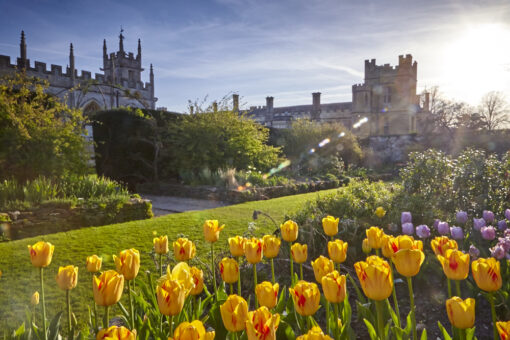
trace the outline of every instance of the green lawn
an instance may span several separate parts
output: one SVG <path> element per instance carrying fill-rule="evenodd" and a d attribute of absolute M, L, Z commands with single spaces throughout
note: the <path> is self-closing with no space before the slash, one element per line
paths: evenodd
<path fill-rule="evenodd" d="M 202 225 L 205 219 L 216 219 L 227 226 L 222 232 L 215 249 L 228 249 L 227 238 L 245 232 L 252 219 L 252 212 L 256 209 L 268 213 L 280 224 L 286 215 L 298 209 L 307 201 L 336 190 L 332 189 L 319 192 L 283 197 L 270 200 L 251 202 L 203 211 L 180 213 L 147 220 L 97 227 L 93 227 L 4 243 L 0 243 L 0 269 L 3 273 L 0 282 L 0 330 L 11 329 L 20 325 L 33 292 L 39 289 L 39 270 L 31 266 L 27 245 L 43 240 L 56 245 L 52 263 L 45 271 L 45 282 L 46 302 L 49 318 L 65 308 L 65 292 L 58 289 L 55 278 L 59 266 L 72 264 L 79 266 L 79 284 L 72 292 L 73 308 L 81 324 L 86 321 L 87 307 L 92 300 L 91 275 L 86 271 L 85 262 L 87 256 L 95 254 L 103 257 L 103 269 L 115 269 L 112 256 L 125 248 L 137 248 L 141 253 L 141 276 L 147 270 L 156 271 L 150 255 L 154 235 L 168 235 L 170 241 L 176 239 L 178 234 L 183 234 L 196 242 L 198 256 L 205 260 L 210 250 L 209 245 L 204 242 L 202 235 Z M 267 218 L 261 217 L 256 221 L 257 229 L 256 233 L 260 235 L 271 232 L 276 228 Z"/>

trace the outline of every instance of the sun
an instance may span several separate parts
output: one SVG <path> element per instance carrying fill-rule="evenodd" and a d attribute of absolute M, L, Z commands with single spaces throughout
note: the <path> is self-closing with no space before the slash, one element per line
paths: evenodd
<path fill-rule="evenodd" d="M 475 105 L 482 95 L 490 91 L 510 88 L 510 27 L 499 24 L 484 24 L 469 27 L 462 29 L 446 48 L 442 60 L 442 65 L 444 85 L 453 96 Z"/>

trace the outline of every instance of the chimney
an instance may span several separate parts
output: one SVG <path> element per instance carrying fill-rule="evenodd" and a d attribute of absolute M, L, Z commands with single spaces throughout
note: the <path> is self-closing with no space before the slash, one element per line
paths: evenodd
<path fill-rule="evenodd" d="M 314 109 L 320 109 L 320 97 L 321 93 L 319 92 L 314 92 L 316 93 L 312 93 L 313 99 L 313 105 Z"/>
<path fill-rule="evenodd" d="M 425 98 L 423 106 L 423 110 L 427 112 L 431 111 L 430 110 L 430 93 L 428 92 L 425 93 Z"/>
<path fill-rule="evenodd" d="M 212 105 L 213 107 L 213 111 L 215 114 L 218 110 L 218 105 L 216 101 L 214 101 Z"/>
<path fill-rule="evenodd" d="M 274 104 L 274 98 L 272 96 L 268 96 L 267 98 L 266 96 L 266 107 L 268 111 L 269 111 L 273 110 Z"/>
<path fill-rule="evenodd" d="M 21 34 L 20 49 L 21 68 L 26 68 L 27 62 L 27 48 L 26 44 L 24 31 L 22 30 Z"/>
<path fill-rule="evenodd" d="M 232 95 L 233 101 L 233 110 L 234 112 L 238 112 L 239 110 L 239 96 L 238 94 L 234 94 Z"/>

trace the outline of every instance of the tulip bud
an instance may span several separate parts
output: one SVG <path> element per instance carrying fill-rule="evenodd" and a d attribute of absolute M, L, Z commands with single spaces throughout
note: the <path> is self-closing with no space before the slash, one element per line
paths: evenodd
<path fill-rule="evenodd" d="M 360 261 L 355 263 L 354 267 L 363 290 L 366 296 L 371 299 L 379 301 L 383 300 L 389 297 L 393 289 L 393 283 L 391 271 L 388 262 L 377 256 L 369 256 L 366 261 Z"/>
<path fill-rule="evenodd" d="M 319 326 L 315 326 L 306 333 L 306 334 L 300 336 L 295 340 L 333 340 L 329 335 L 325 335 L 322 331 Z"/>
<path fill-rule="evenodd" d="M 182 286 L 185 292 L 186 298 L 190 292 L 195 286 L 193 277 L 191 272 L 191 268 L 189 266 L 186 262 L 180 262 L 170 270 L 170 266 L 167 267 L 167 271 L 166 278 L 168 280 L 174 280 L 179 282 Z"/>
<path fill-rule="evenodd" d="M 383 230 L 377 227 L 373 226 L 366 230 L 366 236 L 368 240 L 371 249 L 378 249 L 382 247 L 383 236 L 384 234 Z"/>
<path fill-rule="evenodd" d="M 305 316 L 309 316 L 314 314 L 318 310 L 320 301 L 320 292 L 316 284 L 304 281 L 299 281 L 293 288 L 289 288 L 289 292 L 293 299 L 295 309 L 300 315 Z"/>
<path fill-rule="evenodd" d="M 486 222 L 487 223 L 491 223 L 493 222 L 495 217 L 493 212 L 492 211 L 484 210 L 482 216 L 482 217 Z"/>
<path fill-rule="evenodd" d="M 270 310 L 276 306 L 278 300 L 279 284 L 275 282 L 274 286 L 271 282 L 265 281 L 256 286 L 255 291 L 259 304 L 266 307 Z"/>
<path fill-rule="evenodd" d="M 178 340 L 201 339 L 199 340 L 213 340 L 215 336 L 215 331 L 207 332 L 203 324 L 200 320 L 195 320 L 190 323 L 190 322 L 185 321 L 179 324 L 175 330 L 173 335 L 173 339 L 171 336 L 169 339 Z"/>
<path fill-rule="evenodd" d="M 472 262 L 472 265 L 471 265 L 473 277 L 478 287 L 482 290 L 488 292 L 492 292 L 496 291 L 500 289 L 502 285 L 502 279 L 500 271 L 500 262 L 492 257 L 487 259 L 481 258 Z"/>
<path fill-rule="evenodd" d="M 119 301 L 122 295 L 123 290 L 124 286 L 124 276 L 120 274 L 113 270 L 109 270 L 102 273 L 99 277 L 93 276 L 93 291 L 95 303 L 100 306 L 109 306 L 113 305 Z"/>
<path fill-rule="evenodd" d="M 464 235 L 463 230 L 461 227 L 452 226 L 450 229 L 450 232 L 453 239 L 460 240 L 464 239 Z"/>
<path fill-rule="evenodd" d="M 437 230 L 438 228 L 438 226 L 441 221 L 439 219 L 435 219 L 433 224 L 433 228 Z"/>
<path fill-rule="evenodd" d="M 505 212 L 505 218 L 508 220 L 510 220 L 510 209 L 506 209 Z"/>
<path fill-rule="evenodd" d="M 467 329 L 473 327 L 475 319 L 475 300 L 471 298 L 464 300 L 456 296 L 446 301 L 446 306 L 447 314 L 451 324 L 455 327 L 461 329 Z"/>
<path fill-rule="evenodd" d="M 174 242 L 173 243 L 174 257 L 175 257 L 177 261 L 188 261 L 195 257 L 196 253 L 196 247 L 194 243 L 186 238 L 179 238 Z"/>
<path fill-rule="evenodd" d="M 498 221 L 498 229 L 502 231 L 506 230 L 507 228 L 507 224 L 506 220 L 503 219 L 503 220 Z"/>
<path fill-rule="evenodd" d="M 481 230 L 482 239 L 483 238 L 486 240 L 494 240 L 496 236 L 496 232 L 494 228 L 495 227 L 489 226 L 485 227 L 482 227 Z"/>
<path fill-rule="evenodd" d="M 383 207 L 379 206 L 380 207 L 377 207 L 375 211 L 375 215 L 380 218 L 383 218 L 385 216 L 386 212 L 386 211 Z"/>
<path fill-rule="evenodd" d="M 430 237 L 430 228 L 426 225 L 420 225 L 416 227 L 416 235 L 420 238 L 426 238 Z"/>
<path fill-rule="evenodd" d="M 87 271 L 92 273 L 99 272 L 101 268 L 102 264 L 102 258 L 97 256 L 98 255 L 87 256 L 86 263 Z"/>
<path fill-rule="evenodd" d="M 230 250 L 232 256 L 237 257 L 243 256 L 244 254 L 244 250 L 245 238 L 241 236 L 236 236 L 228 239 L 229 246 Z"/>
<path fill-rule="evenodd" d="M 464 224 L 466 223 L 468 219 L 468 215 L 467 212 L 463 211 L 460 211 L 456 213 L 456 222 L 460 224 Z"/>
<path fill-rule="evenodd" d="M 106 329 L 104 328 L 99 331 L 97 335 L 96 339 L 123 340 L 136 340 L 136 330 L 132 331 L 122 326 L 120 327 L 116 326 L 112 326 Z"/>
<path fill-rule="evenodd" d="M 410 212 L 402 212 L 401 215 L 401 223 L 402 225 L 406 223 L 412 223 L 412 216 Z"/>
<path fill-rule="evenodd" d="M 333 237 L 334 236 L 338 233 L 338 230 L 339 218 L 336 218 L 336 219 L 332 216 L 328 216 L 322 219 L 322 223 L 323 229 L 326 235 Z"/>
<path fill-rule="evenodd" d="M 248 317 L 248 306 L 246 301 L 241 296 L 233 294 L 235 295 L 229 295 L 226 301 L 220 307 L 220 311 L 225 328 L 230 332 L 238 332 L 244 330 L 246 326 L 245 322 L 247 321 Z"/>
<path fill-rule="evenodd" d="M 446 235 L 450 233 L 450 228 L 448 223 L 442 221 L 438 223 L 437 231 L 438 229 L 439 234 L 444 235 Z"/>
<path fill-rule="evenodd" d="M 191 275 L 193 279 L 194 287 L 190 292 L 191 295 L 195 296 L 201 294 L 203 290 L 204 284 L 204 276 L 203 271 L 196 267 L 191 267 L 190 270 Z"/>
<path fill-rule="evenodd" d="M 114 255 L 113 258 L 116 265 L 117 271 L 123 275 L 126 280 L 133 280 L 137 275 L 139 270 L 140 264 L 140 254 L 138 250 L 133 248 L 131 249 L 124 250 L 119 253 L 119 257 Z"/>
<path fill-rule="evenodd" d="M 306 262 L 307 258 L 307 244 L 303 244 L 295 243 L 291 246 L 291 254 L 294 261 L 294 262 L 298 263 L 302 263 Z"/>
<path fill-rule="evenodd" d="M 334 265 L 333 261 L 321 255 L 321 256 L 314 261 L 311 262 L 313 269 L 315 278 L 318 283 L 322 283 L 322 278 L 327 274 L 333 271 L 334 269 Z"/>
<path fill-rule="evenodd" d="M 440 236 L 442 237 L 437 237 L 433 240 L 431 242 L 431 246 L 436 256 L 437 255 L 445 255 L 447 249 L 457 249 L 458 247 L 457 242 L 454 240 L 450 240 L 448 237 L 444 236 Z"/>
<path fill-rule="evenodd" d="M 77 267 L 70 265 L 69 266 L 63 267 L 59 267 L 58 273 L 56 277 L 56 280 L 58 285 L 60 289 L 65 290 L 69 290 L 75 288 L 77 284 L 78 278 L 78 267 Z"/>
<path fill-rule="evenodd" d="M 473 218 L 473 228 L 478 231 L 480 231 L 482 227 L 484 227 L 486 225 L 486 221 L 482 218 Z"/>
<path fill-rule="evenodd" d="M 473 245 L 470 245 L 469 252 L 470 256 L 472 260 L 476 260 L 479 256 L 480 254 L 480 250 Z"/>
<path fill-rule="evenodd" d="M 491 252 L 491 256 L 499 260 L 503 259 L 505 257 L 505 253 L 506 253 L 502 245 L 498 244 L 497 245 L 491 248 L 490 247 Z"/>
<path fill-rule="evenodd" d="M 165 236 L 161 236 L 153 239 L 154 249 L 156 254 L 158 254 L 163 255 L 168 253 L 169 251 L 168 242 L 168 238 L 165 234 Z"/>
<path fill-rule="evenodd" d="M 467 278 L 469 270 L 469 265 L 470 259 L 469 254 L 465 254 L 460 251 L 456 249 L 447 249 L 444 256 L 440 255 L 436 255 L 438 259 L 442 265 L 444 273 L 449 279 L 454 280 L 463 280 Z"/>
<path fill-rule="evenodd" d="M 414 227 L 412 223 L 404 223 L 402 226 L 402 230 L 403 234 L 410 235 L 414 234 Z"/>
<path fill-rule="evenodd" d="M 166 279 L 158 285 L 156 290 L 156 294 L 159 310 L 163 315 L 172 316 L 178 315 L 182 310 L 185 301 L 186 295 L 186 289 L 179 281 L 171 279 Z"/>
<path fill-rule="evenodd" d="M 362 243 L 362 250 L 365 254 L 369 254 L 370 253 L 372 249 L 369 242 L 368 238 L 365 238 Z"/>
<path fill-rule="evenodd" d="M 40 297 L 38 292 L 36 290 L 36 293 L 35 291 L 31 297 L 31 300 L 30 301 L 31 305 L 35 306 L 39 304 L 39 301 Z"/>
<path fill-rule="evenodd" d="M 332 303 L 339 303 L 345 300 L 346 294 L 346 279 L 345 275 L 341 275 L 335 270 L 322 277 L 322 286 L 325 298 Z"/>
<path fill-rule="evenodd" d="M 504 321 L 500 321 L 496 322 L 496 325 L 499 335 L 502 340 L 506 340 L 510 339 L 510 321 L 502 322 Z"/>
<path fill-rule="evenodd" d="M 288 242 L 294 242 L 297 238 L 299 229 L 297 223 L 291 220 L 287 220 L 284 224 L 280 225 L 281 233 L 283 239 Z"/>
<path fill-rule="evenodd" d="M 47 267 L 51 262 L 54 250 L 54 245 L 48 242 L 39 241 L 36 244 L 28 246 L 29 251 L 32 264 L 35 267 Z"/>
<path fill-rule="evenodd" d="M 416 249 L 401 249 L 394 254 L 392 260 L 395 265 L 396 270 L 402 275 L 406 277 L 412 277 L 418 274 L 425 257 L 423 251 Z"/>
<path fill-rule="evenodd" d="M 222 279 L 225 283 L 229 283 L 229 284 L 237 282 L 237 281 L 239 277 L 239 267 L 237 261 L 234 259 L 225 257 L 221 260 L 219 264 L 219 268 Z"/>
<path fill-rule="evenodd" d="M 328 253 L 330 258 L 336 263 L 342 263 L 346 260 L 348 245 L 348 243 L 341 240 L 336 239 L 336 240 L 328 242 Z"/>
<path fill-rule="evenodd" d="M 218 241 L 220 232 L 223 228 L 224 229 L 225 225 L 219 226 L 219 224 L 217 220 L 206 220 L 204 223 L 203 228 L 204 236 L 206 241 L 210 243 L 214 243 L 214 242 Z"/>
<path fill-rule="evenodd" d="M 280 314 L 272 314 L 267 307 L 263 306 L 258 309 L 254 311 L 249 312 L 248 317 L 246 321 L 246 332 L 248 340 L 276 340 L 276 332 L 280 322 Z"/>
<path fill-rule="evenodd" d="M 266 258 L 274 258 L 279 255 L 278 254 L 280 249 L 281 241 L 281 240 L 273 235 L 265 235 L 263 238 L 263 253 Z"/>
<path fill-rule="evenodd" d="M 261 261 L 263 256 L 263 245 L 262 240 L 256 238 L 252 238 L 245 241 L 245 256 L 248 262 L 252 264 L 255 264 Z"/>

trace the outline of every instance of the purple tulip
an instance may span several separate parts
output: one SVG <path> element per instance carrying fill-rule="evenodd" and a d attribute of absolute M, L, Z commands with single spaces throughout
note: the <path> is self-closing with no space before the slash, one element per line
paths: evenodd
<path fill-rule="evenodd" d="M 430 230 L 428 226 L 426 225 L 420 225 L 416 227 L 416 233 L 418 237 L 423 239 L 424 238 L 428 238 L 430 235 Z"/>
<path fill-rule="evenodd" d="M 502 220 L 498 221 L 498 229 L 502 231 L 506 230 L 507 229 L 507 225 L 506 220 Z"/>
<path fill-rule="evenodd" d="M 439 219 L 435 219 L 433 224 L 433 228 L 437 230 L 438 226 L 438 225 L 440 221 Z"/>
<path fill-rule="evenodd" d="M 470 245 L 469 251 L 470 257 L 471 255 L 472 260 L 476 260 L 479 257 L 480 253 L 479 249 L 474 246 L 475 245 Z"/>
<path fill-rule="evenodd" d="M 482 239 L 483 238 L 486 240 L 491 240 L 495 239 L 496 235 L 496 232 L 494 228 L 495 227 L 489 226 L 485 227 L 482 227 L 481 230 Z"/>
<path fill-rule="evenodd" d="M 508 220 L 510 220 L 510 209 L 506 209 L 505 212 L 505 218 Z"/>
<path fill-rule="evenodd" d="M 460 211 L 456 213 L 456 219 L 457 223 L 461 224 L 465 224 L 468 220 L 468 217 L 467 212 L 464 211 Z"/>
<path fill-rule="evenodd" d="M 438 223 L 437 231 L 438 229 L 439 234 L 444 235 L 449 234 L 450 232 L 449 224 L 446 222 L 441 221 L 441 222 Z"/>
<path fill-rule="evenodd" d="M 464 238 L 464 235 L 463 230 L 461 227 L 453 226 L 450 229 L 450 231 L 452 238 L 456 240 L 460 240 Z"/>
<path fill-rule="evenodd" d="M 501 245 L 497 245 L 489 250 L 491 250 L 491 256 L 499 260 L 505 257 L 506 252 L 505 251 Z"/>
<path fill-rule="evenodd" d="M 510 229 L 508 229 L 504 231 L 504 237 L 510 237 Z"/>
<path fill-rule="evenodd" d="M 494 221 L 494 213 L 492 211 L 484 210 L 482 215 L 484 220 L 488 223 L 490 223 Z"/>
<path fill-rule="evenodd" d="M 402 212 L 401 215 L 401 224 L 404 225 L 406 223 L 411 223 L 412 221 L 412 216 L 410 212 Z"/>
<path fill-rule="evenodd" d="M 412 223 L 407 222 L 407 223 L 402 224 L 402 232 L 407 235 L 412 235 L 414 232 L 414 227 Z"/>
<path fill-rule="evenodd" d="M 480 231 L 482 227 L 484 227 L 486 225 L 486 221 L 482 218 L 473 218 L 473 228 L 478 231 Z"/>
<path fill-rule="evenodd" d="M 498 245 L 500 245 L 504 248 L 505 252 L 509 252 L 510 250 L 510 238 L 506 237 L 507 238 L 499 238 L 498 241 Z"/>

